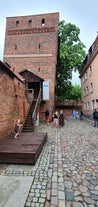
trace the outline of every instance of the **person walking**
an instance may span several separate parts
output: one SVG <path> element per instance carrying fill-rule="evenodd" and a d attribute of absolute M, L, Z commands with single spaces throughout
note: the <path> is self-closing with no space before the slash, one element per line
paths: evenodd
<path fill-rule="evenodd" d="M 58 121 L 59 117 L 58 116 L 58 112 L 56 111 L 55 110 L 53 122 L 53 126 L 58 126 Z"/>
<path fill-rule="evenodd" d="M 98 127 L 98 112 L 96 108 L 93 113 L 94 126 L 94 127 Z"/>
<path fill-rule="evenodd" d="M 80 111 L 80 120 L 83 120 L 83 113 L 84 112 Z"/>
<path fill-rule="evenodd" d="M 59 126 L 62 127 L 64 126 L 64 117 L 63 110 L 60 111 L 59 120 Z"/>
<path fill-rule="evenodd" d="M 76 118 L 76 111 L 74 109 L 72 115 L 75 121 Z"/>

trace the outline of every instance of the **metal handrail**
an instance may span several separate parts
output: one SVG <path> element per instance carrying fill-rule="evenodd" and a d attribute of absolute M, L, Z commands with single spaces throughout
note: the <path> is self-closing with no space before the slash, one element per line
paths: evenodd
<path fill-rule="evenodd" d="M 41 88 L 40 88 L 37 100 L 35 106 L 32 116 L 32 120 L 35 127 L 35 123 L 37 119 L 37 111 L 40 105 L 41 99 Z"/>
<path fill-rule="evenodd" d="M 32 125 L 34 131 L 35 124 L 37 119 L 37 113 L 40 105 L 41 99 L 41 88 L 40 88 L 37 100 L 36 101 L 34 109 L 32 116 Z M 31 109 L 32 105 L 34 101 L 33 99 L 31 103 L 30 104 L 30 105 L 28 109 L 28 112 L 26 114 L 25 119 L 23 123 L 22 128 L 23 129 L 25 122 Z"/>

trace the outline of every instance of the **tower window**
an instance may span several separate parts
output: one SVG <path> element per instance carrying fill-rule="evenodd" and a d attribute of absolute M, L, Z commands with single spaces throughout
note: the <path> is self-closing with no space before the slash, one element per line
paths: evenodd
<path fill-rule="evenodd" d="M 41 46 L 39 43 L 39 50 Z"/>
<path fill-rule="evenodd" d="M 15 51 L 17 48 L 17 44 L 15 44 Z"/>
<path fill-rule="evenodd" d="M 18 82 L 18 89 L 20 89 L 20 82 Z"/>
<path fill-rule="evenodd" d="M 19 25 L 19 21 L 16 21 L 16 27 L 20 26 Z"/>
<path fill-rule="evenodd" d="M 42 19 L 41 24 L 43 26 L 45 26 L 45 19 Z"/>
<path fill-rule="evenodd" d="M 92 74 L 92 67 L 90 65 L 89 72 L 90 77 Z"/>
<path fill-rule="evenodd" d="M 32 20 L 29 20 L 28 23 L 29 26 L 33 25 L 32 24 Z"/>

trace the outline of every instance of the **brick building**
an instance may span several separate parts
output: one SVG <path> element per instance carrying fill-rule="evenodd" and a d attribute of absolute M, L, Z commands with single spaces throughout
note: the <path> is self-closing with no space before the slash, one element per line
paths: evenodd
<path fill-rule="evenodd" d="M 45 111 L 47 107 L 52 111 L 54 109 L 55 105 L 55 98 L 56 76 L 57 67 L 58 47 L 58 31 L 59 13 L 51 13 L 49 14 L 33 15 L 27 16 L 11 17 L 7 17 L 6 20 L 6 31 L 5 35 L 4 56 L 3 61 L 8 63 L 13 69 L 14 72 L 17 72 L 22 73 L 22 71 L 27 71 L 32 72 L 36 75 L 42 79 L 47 83 L 48 83 L 49 94 L 49 98 L 48 98 L 41 103 L 40 111 L 41 119 L 43 119 L 44 113 L 41 113 Z M 28 87 L 28 90 L 32 85 L 32 83 L 30 83 L 26 82 L 26 87 Z"/>
<path fill-rule="evenodd" d="M 83 63 L 82 71 L 80 76 L 81 80 L 82 96 L 82 107 L 83 113 L 84 115 L 92 118 L 92 115 L 95 108 L 98 108 L 98 77 L 97 79 L 98 71 L 98 35 L 95 40 L 91 46 L 90 47 L 87 55 Z"/>
<path fill-rule="evenodd" d="M 8 65 L 3 63 L 4 62 L 0 61 L 0 139 L 3 138 L 9 137 L 12 133 L 13 136 L 13 130 L 16 119 L 20 119 L 22 122 L 24 119 L 26 114 L 29 107 L 29 103 L 26 96 L 25 91 L 25 85 L 22 76 L 17 75 L 14 73 L 12 71 Z"/>

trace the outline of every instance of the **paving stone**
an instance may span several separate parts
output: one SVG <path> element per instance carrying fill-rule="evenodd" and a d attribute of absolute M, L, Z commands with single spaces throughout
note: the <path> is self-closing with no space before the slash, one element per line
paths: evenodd
<path fill-rule="evenodd" d="M 58 197 L 54 196 L 52 196 L 51 199 L 51 204 L 53 205 L 57 205 L 58 203 Z"/>
<path fill-rule="evenodd" d="M 52 189 L 51 192 L 52 197 L 53 196 L 57 196 L 58 192 L 57 193 L 57 189 Z"/>
<path fill-rule="evenodd" d="M 53 182 L 52 184 L 52 188 L 57 189 L 57 182 Z"/>
<path fill-rule="evenodd" d="M 92 198 L 88 197 L 84 197 L 84 201 L 89 204 L 95 204 L 95 202 Z"/>
<path fill-rule="evenodd" d="M 72 203 L 70 202 L 66 202 L 65 206 L 68 207 L 72 207 Z"/>
<path fill-rule="evenodd" d="M 78 202 L 73 202 L 73 207 L 84 207 L 84 205 L 82 203 Z"/>
<path fill-rule="evenodd" d="M 65 192 L 63 191 L 58 191 L 58 198 L 61 200 L 65 200 Z"/>
<path fill-rule="evenodd" d="M 35 203 L 31 203 L 30 207 L 34 207 L 35 205 Z"/>
<path fill-rule="evenodd" d="M 71 189 L 72 187 L 72 181 L 66 181 L 65 180 L 64 185 L 66 189 Z"/>
<path fill-rule="evenodd" d="M 51 191 L 49 190 L 47 190 L 46 197 L 48 201 L 50 201 Z"/>
<path fill-rule="evenodd" d="M 91 192 L 90 190 L 91 194 L 98 195 L 98 190 L 94 191 L 96 190 L 91 190 Z"/>
<path fill-rule="evenodd" d="M 58 183 L 58 190 L 60 190 L 64 191 L 64 183 Z"/>
<path fill-rule="evenodd" d="M 73 199 L 76 201 L 83 202 L 83 198 L 80 196 L 78 196 Z"/>
<path fill-rule="evenodd" d="M 80 192 L 84 192 L 82 193 L 87 192 L 88 188 L 86 186 L 80 185 L 79 188 Z"/>
<path fill-rule="evenodd" d="M 98 195 L 96 195 L 92 194 L 91 197 L 93 200 L 98 201 Z"/>
<path fill-rule="evenodd" d="M 40 203 L 44 204 L 45 200 L 45 199 L 40 197 L 39 199 L 39 203 Z"/>
<path fill-rule="evenodd" d="M 65 200 L 59 200 L 58 203 L 58 207 L 66 207 L 65 204 Z"/>
<path fill-rule="evenodd" d="M 70 192 L 66 191 L 65 194 L 66 201 L 73 201 L 74 197 L 74 196 L 73 192 Z"/>
<path fill-rule="evenodd" d="M 43 123 L 40 124 L 36 129 L 37 132 L 48 132 L 48 138 L 38 159 L 35 166 L 13 165 L 5 165 L 4 169 L 2 166 L 0 173 L 0 176 L 3 176 L 7 178 L 10 177 L 13 179 L 14 177 L 19 178 L 32 178 L 31 184 L 27 193 L 27 198 L 25 203 L 25 207 L 64 207 L 93 207 L 98 206 L 98 148 L 98 130 L 93 127 L 93 122 L 88 122 L 85 118 L 82 122 L 79 120 L 73 120 L 72 117 L 67 117 L 66 120 L 65 126 L 61 128 L 53 128 L 51 122 L 48 126 Z M 5 193 L 2 193 L 4 197 L 0 196 L 4 203 L 6 199 Z M 10 207 L 12 206 L 3 203 L 1 206 Z M 1 185 L 0 192 L 2 192 L 4 185 Z M 20 195 L 16 195 L 17 199 Z M 14 204 L 15 202 L 15 196 L 14 197 Z"/>

